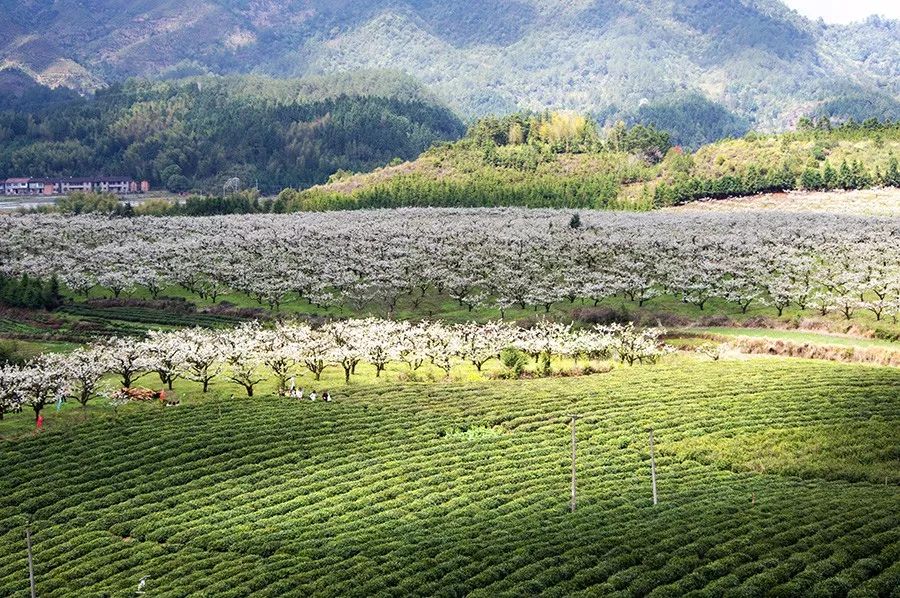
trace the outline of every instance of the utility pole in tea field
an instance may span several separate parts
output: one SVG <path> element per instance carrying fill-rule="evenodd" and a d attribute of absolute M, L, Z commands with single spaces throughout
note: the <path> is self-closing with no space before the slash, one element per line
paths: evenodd
<path fill-rule="evenodd" d="M 579 416 L 573 414 L 571 418 L 571 491 L 570 512 L 574 512 L 576 508 L 576 497 L 577 493 L 576 478 L 576 448 L 577 444 L 576 433 L 576 422 Z"/>
<path fill-rule="evenodd" d="M 30 522 L 26 529 L 27 564 L 28 562 L 30 588 L 31 598 L 36 598 L 36 592 L 33 562 L 32 548 Z"/>
<path fill-rule="evenodd" d="M 651 471 L 652 497 L 653 506 L 658 504 L 655 457 L 654 446 L 654 432 L 651 427 L 649 430 L 649 445 L 650 449 Z"/>

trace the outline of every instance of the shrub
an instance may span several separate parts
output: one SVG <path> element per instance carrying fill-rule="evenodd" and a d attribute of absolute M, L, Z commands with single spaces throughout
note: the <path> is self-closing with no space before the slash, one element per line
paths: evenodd
<path fill-rule="evenodd" d="M 549 352 L 545 351 L 540 354 L 539 360 L 539 374 L 543 377 L 549 377 L 552 371 L 551 366 L 551 356 Z"/>
<path fill-rule="evenodd" d="M 13 340 L 2 340 L 0 343 L 0 366 L 12 364 L 15 365 L 21 365 L 25 363 L 30 356 L 24 351 L 19 343 Z"/>
<path fill-rule="evenodd" d="M 506 369 L 507 373 L 513 377 L 517 378 L 521 377 L 529 360 L 527 355 L 523 352 L 510 346 L 502 351 L 500 357 L 501 362 Z"/>
<path fill-rule="evenodd" d="M 591 325 L 607 325 L 616 323 L 623 324 L 634 321 L 634 317 L 630 313 L 625 307 L 614 308 L 608 307 L 594 307 L 592 308 L 579 308 L 573 311 L 573 318 L 580 323 Z"/>
<path fill-rule="evenodd" d="M 117 212 L 120 208 L 120 200 L 115 194 L 108 193 L 76 192 L 57 200 L 56 205 L 57 209 L 62 212 L 68 214 L 98 213 L 105 214 L 111 214 Z"/>

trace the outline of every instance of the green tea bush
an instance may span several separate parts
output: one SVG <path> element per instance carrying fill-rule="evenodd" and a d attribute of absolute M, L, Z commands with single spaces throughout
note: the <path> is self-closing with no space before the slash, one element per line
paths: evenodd
<path fill-rule="evenodd" d="M 896 515 L 897 486 L 855 474 L 892 466 L 900 373 L 890 368 L 778 359 L 709 362 L 681 359 L 652 368 L 617 368 L 603 376 L 438 384 L 352 384 L 330 403 L 274 398 L 188 400 L 178 409 L 128 405 L 116 419 L 98 418 L 0 444 L 0 595 L 28 592 L 22 532 L 31 514 L 39 595 L 130 595 L 145 575 L 153 595 L 247 595 L 256 593 L 432 595 L 447 592 L 485 597 L 505 594 L 699 596 L 889 595 L 897 586 L 900 545 Z M 761 471 L 743 471 L 695 456 L 697 446 L 757 462 L 772 454 L 786 457 Z M 578 509 L 569 513 L 570 429 L 564 414 L 580 413 L 578 424 Z M 660 504 L 650 503 L 648 432 L 654 427 Z M 817 447 L 807 460 L 795 436 Z M 834 430 L 848 430 L 839 442 L 828 444 Z M 833 473 L 828 480 L 816 474 L 826 465 Z"/>

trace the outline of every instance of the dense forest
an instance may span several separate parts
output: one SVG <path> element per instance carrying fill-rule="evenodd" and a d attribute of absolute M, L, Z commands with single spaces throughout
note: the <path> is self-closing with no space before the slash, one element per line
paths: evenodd
<path fill-rule="evenodd" d="M 261 77 L 207 77 L 165 82 L 131 81 L 111 86 L 85 99 L 65 90 L 51 92 L 41 87 L 18 96 L 6 96 L 0 105 L 0 176 L 62 176 L 127 175 L 176 192 L 195 190 L 212 191 L 234 176 L 269 193 L 288 186 L 303 187 L 325 182 L 336 170 L 369 170 L 396 160 L 412 159 L 438 141 L 460 138 L 465 128 L 453 113 L 432 99 L 411 79 L 395 74 L 383 73 L 296 80 L 278 80 Z"/>
<path fill-rule="evenodd" d="M 627 116 L 627 123 L 653 125 L 670 133 L 674 144 L 695 150 L 704 144 L 730 137 L 741 137 L 750 130 L 750 122 L 745 118 L 737 116 L 722 106 L 698 94 L 690 94 L 677 97 L 641 105 L 634 113 Z"/>
<path fill-rule="evenodd" d="M 198 75 L 262 73 L 278 77 L 304 77 L 315 74 L 393 68 L 416 77 L 466 120 L 527 109 L 570 109 L 590 114 L 608 126 L 619 120 L 661 124 L 672 107 L 691 105 L 665 124 L 679 144 L 693 148 L 728 135 L 741 135 L 749 128 L 769 132 L 785 130 L 805 111 L 838 118 L 900 118 L 900 22 L 875 17 L 850 25 L 828 25 L 806 19 L 777 0 L 456 0 L 447 3 L 434 0 L 196 0 L 188 3 L 169 0 L 94 0 L 83 2 L 0 0 L 0 64 L 13 66 L 43 84 L 91 91 L 128 77 L 172 78 Z M 689 111 L 700 118 L 680 118 Z"/>

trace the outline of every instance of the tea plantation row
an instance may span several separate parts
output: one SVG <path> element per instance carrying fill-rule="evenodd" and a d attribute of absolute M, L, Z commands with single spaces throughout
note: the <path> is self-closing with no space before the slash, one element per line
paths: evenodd
<path fill-rule="evenodd" d="M 470 384 L 351 386 L 333 404 L 269 398 L 210 401 L 174 409 L 135 407 L 114 420 L 98 420 L 0 446 L 0 595 L 28 596 L 24 528 L 31 517 L 38 596 L 131 595 L 144 575 L 150 596 L 466 595 L 741 596 L 891 596 L 900 585 L 900 490 L 897 472 L 900 430 L 900 371 L 894 369 L 769 359 L 713 363 L 677 362 L 660 367 L 622 368 L 594 377 Z M 578 413 L 578 510 L 569 514 L 569 413 Z M 660 505 L 651 506 L 647 427 L 656 434 Z M 801 445 L 760 445 L 760 433 L 793 433 Z M 825 437 L 836 429 L 852 429 L 838 451 Z M 775 451 L 791 455 L 790 467 L 779 471 Z"/>

